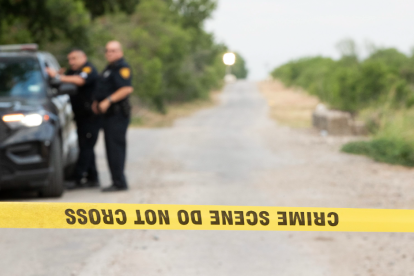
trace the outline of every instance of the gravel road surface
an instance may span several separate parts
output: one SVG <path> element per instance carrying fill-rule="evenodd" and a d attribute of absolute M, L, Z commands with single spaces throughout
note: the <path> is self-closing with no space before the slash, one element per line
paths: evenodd
<path fill-rule="evenodd" d="M 130 129 L 128 135 L 128 158 L 127 173 L 131 189 L 127 192 L 104 194 L 97 189 L 68 191 L 61 199 L 47 201 L 68 202 L 190 204 L 368 208 L 414 208 L 414 170 L 376 163 L 364 157 L 348 155 L 338 152 L 343 139 L 321 137 L 309 130 L 297 130 L 280 126 L 268 117 L 268 106 L 254 82 L 240 81 L 226 87 L 217 106 L 198 112 L 190 117 L 178 120 L 172 128 L 152 129 Z M 189 275 L 294 275 L 413 275 L 414 251 L 414 234 L 384 233 L 262 232 L 249 232 L 108 230 L 0 229 L 0 275 Z M 110 185 L 102 140 L 97 149 L 103 185 Z M 22 200 L 39 201 L 36 197 Z"/>

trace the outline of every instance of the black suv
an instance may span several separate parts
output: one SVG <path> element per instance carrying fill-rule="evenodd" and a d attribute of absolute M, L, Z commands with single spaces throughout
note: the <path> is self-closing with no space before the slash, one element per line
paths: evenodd
<path fill-rule="evenodd" d="M 25 189 L 38 190 L 43 197 L 60 197 L 64 190 L 64 177 L 74 165 L 78 156 L 77 135 L 73 121 L 73 117 L 69 94 L 76 93 L 76 86 L 68 84 L 53 85 L 44 68 L 49 67 L 59 71 L 60 66 L 54 57 L 49 53 L 37 51 L 37 45 L 33 44 L 11 45 L 0 46 L 0 191 L 11 189 Z"/>

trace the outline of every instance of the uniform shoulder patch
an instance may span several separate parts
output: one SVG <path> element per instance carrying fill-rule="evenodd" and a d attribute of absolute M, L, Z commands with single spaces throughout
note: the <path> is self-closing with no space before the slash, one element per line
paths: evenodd
<path fill-rule="evenodd" d="M 128 79 L 130 77 L 131 73 L 129 68 L 125 67 L 124 67 L 120 69 L 119 72 L 121 76 L 125 79 Z"/>
<path fill-rule="evenodd" d="M 92 68 L 89 66 L 85 66 L 82 70 L 82 72 L 84 72 L 88 74 L 92 72 Z"/>

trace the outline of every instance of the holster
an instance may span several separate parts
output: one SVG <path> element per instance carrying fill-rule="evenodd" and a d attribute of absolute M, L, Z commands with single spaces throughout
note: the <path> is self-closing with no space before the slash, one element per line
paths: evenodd
<path fill-rule="evenodd" d="M 108 115 L 121 114 L 125 116 L 126 117 L 130 117 L 131 113 L 131 107 L 128 100 L 122 100 L 122 101 L 112 104 L 106 113 Z"/>

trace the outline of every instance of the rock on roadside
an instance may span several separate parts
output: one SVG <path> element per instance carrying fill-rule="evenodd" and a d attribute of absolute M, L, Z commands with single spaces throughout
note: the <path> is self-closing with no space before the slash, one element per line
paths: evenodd
<path fill-rule="evenodd" d="M 312 116 L 312 122 L 314 127 L 321 131 L 327 132 L 327 134 L 332 135 L 338 136 L 355 135 L 366 135 L 367 131 L 363 122 L 359 121 L 355 121 L 349 112 L 340 111 L 336 110 L 329 110 L 326 106 L 322 104 L 318 104 Z"/>

